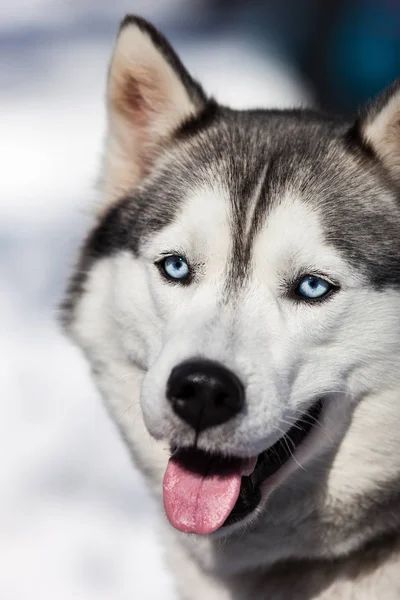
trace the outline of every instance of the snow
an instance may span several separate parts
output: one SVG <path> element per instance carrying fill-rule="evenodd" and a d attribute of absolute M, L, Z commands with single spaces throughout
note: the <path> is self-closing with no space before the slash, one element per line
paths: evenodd
<path fill-rule="evenodd" d="M 157 511 L 97 395 L 80 352 L 63 337 L 56 323 L 56 309 L 75 250 L 90 221 L 90 212 L 95 198 L 94 185 L 104 131 L 103 95 L 106 70 L 113 39 L 109 34 L 90 36 L 70 34 L 74 22 L 96 5 L 103 18 L 116 19 L 128 9 L 127 2 L 67 2 L 63 0 L 23 0 L 2 3 L 0 26 L 2 89 L 0 99 L 0 158 L 2 169 L 0 180 L 0 416 L 0 598 L 6 600 L 71 600 L 174 599 L 172 580 L 162 564 L 162 550 L 157 537 Z M 227 35 L 218 39 L 174 39 L 186 62 L 218 97 L 239 106 L 297 104 L 308 99 L 294 75 L 278 63 L 269 62 L 248 45 L 239 44 Z M 146 15 L 161 20 L 183 5 L 177 0 L 165 0 L 146 14 L 146 2 L 136 3 Z M 40 26 L 53 33 L 32 44 L 19 32 Z M 56 35 L 64 21 L 68 23 L 66 35 Z"/>

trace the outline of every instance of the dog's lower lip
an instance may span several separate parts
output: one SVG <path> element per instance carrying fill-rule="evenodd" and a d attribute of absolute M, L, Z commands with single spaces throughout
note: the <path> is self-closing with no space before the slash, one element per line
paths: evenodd
<path fill-rule="evenodd" d="M 242 477 L 242 482 L 240 495 L 233 510 L 224 524 L 224 527 L 235 523 L 241 520 L 247 516 L 256 508 L 262 497 L 261 488 L 262 483 L 275 474 L 289 459 L 300 444 L 308 435 L 320 416 L 323 405 L 322 399 L 318 399 L 293 425 L 278 441 L 266 450 L 259 454 L 255 469 L 251 475 Z"/>

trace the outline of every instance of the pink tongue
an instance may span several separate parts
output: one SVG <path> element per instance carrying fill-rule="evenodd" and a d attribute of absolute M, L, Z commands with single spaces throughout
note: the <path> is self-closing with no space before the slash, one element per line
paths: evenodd
<path fill-rule="evenodd" d="M 179 460 L 173 456 L 169 461 L 164 477 L 163 488 L 164 506 L 166 514 L 171 524 L 177 529 L 185 533 L 209 534 L 221 527 L 233 509 L 239 495 L 242 475 L 249 472 L 249 465 L 244 462 L 239 464 L 227 473 L 220 474 L 216 473 L 207 474 L 207 469 L 191 471 Z"/>

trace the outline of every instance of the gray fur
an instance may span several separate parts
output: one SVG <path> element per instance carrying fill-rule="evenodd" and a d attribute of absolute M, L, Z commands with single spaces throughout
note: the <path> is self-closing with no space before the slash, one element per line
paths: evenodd
<path fill-rule="evenodd" d="M 64 303 L 64 325 L 90 359 L 97 383 L 136 460 L 148 478 L 152 491 L 159 500 L 167 458 L 166 445 L 191 445 L 194 439 L 203 450 L 217 452 L 247 454 L 242 435 L 248 421 L 249 432 L 268 428 L 292 392 L 309 357 L 284 328 L 281 313 L 301 314 L 290 295 L 292 279 L 302 273 L 273 273 L 281 288 L 266 292 L 272 281 L 259 279 L 259 242 L 289 197 L 293 210 L 301 204 L 303 220 L 295 224 L 298 234 L 321 225 L 321 245 L 331 260 L 339 261 L 358 311 L 351 313 L 351 302 L 341 313 L 332 299 L 333 326 L 326 311 L 323 326 L 306 339 L 312 351 L 317 382 L 329 411 L 332 440 L 308 458 L 304 469 L 296 468 L 243 525 L 199 539 L 167 529 L 172 564 L 177 571 L 182 598 L 218 600 L 326 600 L 400 598 L 400 530 L 400 462 L 397 455 L 400 391 L 399 364 L 400 282 L 400 194 L 398 174 L 382 154 L 382 138 L 377 152 L 370 121 L 379 117 L 398 90 L 398 84 L 350 124 L 313 111 L 235 111 L 207 100 L 165 41 L 141 19 L 124 22 L 148 35 L 189 93 L 203 105 L 164 141 L 149 172 L 100 216 L 85 242 Z M 170 412 L 153 388 L 161 389 L 171 361 L 182 357 L 183 347 L 215 360 L 222 357 L 247 385 L 247 410 L 227 424 L 210 429 L 199 437 Z M 180 234 L 195 230 L 197 222 L 181 223 L 190 198 L 196 197 L 197 215 L 214 208 L 211 201 L 203 208 L 199 189 L 224 196 L 228 226 L 227 247 L 221 278 L 209 285 L 205 312 L 194 300 L 220 248 L 207 257 L 203 245 L 204 263 L 194 265 L 195 274 L 184 290 L 176 283 L 173 297 L 166 296 L 166 283 L 157 281 L 153 263 L 148 265 L 151 243 L 180 223 Z M 341 371 L 337 389 L 324 388 L 325 371 L 320 365 L 340 363 L 342 351 L 350 358 Z M 117 418 L 141 392 L 146 423 L 149 433 L 142 419 Z M 281 336 L 292 340 L 294 359 L 282 376 L 284 358 L 274 353 Z M 262 271 L 278 269 L 269 255 L 263 256 Z M 189 308 L 195 306 L 182 327 L 176 314 Z M 307 312 L 297 320 L 307 322 L 307 332 L 315 326 Z M 294 407 L 304 410 L 316 398 L 311 396 Z M 180 239 L 175 235 L 177 245 L 162 250 L 180 252 Z M 284 390 L 274 404 L 273 393 L 280 385 Z M 297 269 L 295 252 L 289 267 Z M 264 435 L 271 440 L 276 431 Z"/>
<path fill-rule="evenodd" d="M 236 111 L 220 108 L 209 122 L 193 136 L 185 136 L 184 142 L 178 132 L 176 146 L 171 149 L 171 157 L 162 168 L 130 196 L 122 199 L 107 212 L 85 243 L 78 271 L 85 273 L 95 259 L 126 249 L 137 255 L 140 251 L 140 245 L 152 233 L 170 223 L 189 189 L 214 180 L 215 173 L 222 174 L 232 203 L 232 260 L 229 266 L 229 285 L 237 286 L 245 276 L 247 266 L 251 258 L 252 240 L 264 223 L 270 207 L 280 199 L 285 190 L 298 191 L 322 216 L 327 239 L 341 251 L 347 260 L 363 271 L 377 288 L 400 285 L 400 241 L 399 204 L 388 198 L 382 212 L 382 192 L 387 191 L 392 198 L 393 185 L 376 160 L 366 154 L 361 144 L 348 141 L 350 126 L 309 111 Z M 253 192 L 266 165 L 265 181 L 259 196 L 250 233 L 244 239 L 243 228 Z M 81 289 L 81 279 L 77 287 L 75 279 L 70 288 L 70 299 L 63 305 L 67 312 L 72 309 L 77 291 Z M 378 221 L 375 217 L 376 211 L 381 215 Z"/>

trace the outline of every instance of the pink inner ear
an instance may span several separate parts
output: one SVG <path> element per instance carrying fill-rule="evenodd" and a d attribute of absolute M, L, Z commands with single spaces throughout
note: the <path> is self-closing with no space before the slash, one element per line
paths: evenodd
<path fill-rule="evenodd" d="M 155 72 L 150 71 L 145 73 L 133 74 L 125 70 L 118 78 L 115 82 L 112 90 L 110 99 L 114 109 L 127 118 L 132 123 L 138 127 L 145 127 L 153 117 L 154 119 L 166 112 L 173 111 L 173 107 L 164 89 L 165 85 L 160 76 Z"/>
<path fill-rule="evenodd" d="M 163 141 L 168 139 L 180 122 L 193 112 L 194 106 L 180 76 L 179 69 L 171 68 L 167 56 L 163 58 L 163 52 L 153 43 L 151 35 L 136 27 L 129 27 L 120 33 L 111 63 L 108 80 L 108 135 L 105 166 L 104 191 L 109 203 L 132 189 L 150 172 L 158 154 L 162 152 L 164 147 Z"/>
<path fill-rule="evenodd" d="M 139 127 L 144 127 L 148 124 L 149 116 L 149 106 L 142 92 L 141 82 L 129 72 L 120 77 L 120 82 L 116 83 L 110 99 L 114 109 L 129 120 L 130 122 Z"/>
<path fill-rule="evenodd" d="M 159 137 L 157 133 L 157 127 L 152 127 L 162 113 L 166 100 L 162 98 L 162 82 L 156 73 L 141 74 L 137 76 L 128 71 L 124 71 L 115 78 L 111 87 L 109 100 L 112 108 L 122 119 L 122 125 L 126 133 L 120 140 L 126 154 L 130 158 L 129 162 L 131 166 L 135 163 L 140 178 L 145 176 L 150 169 L 159 148 Z"/>

